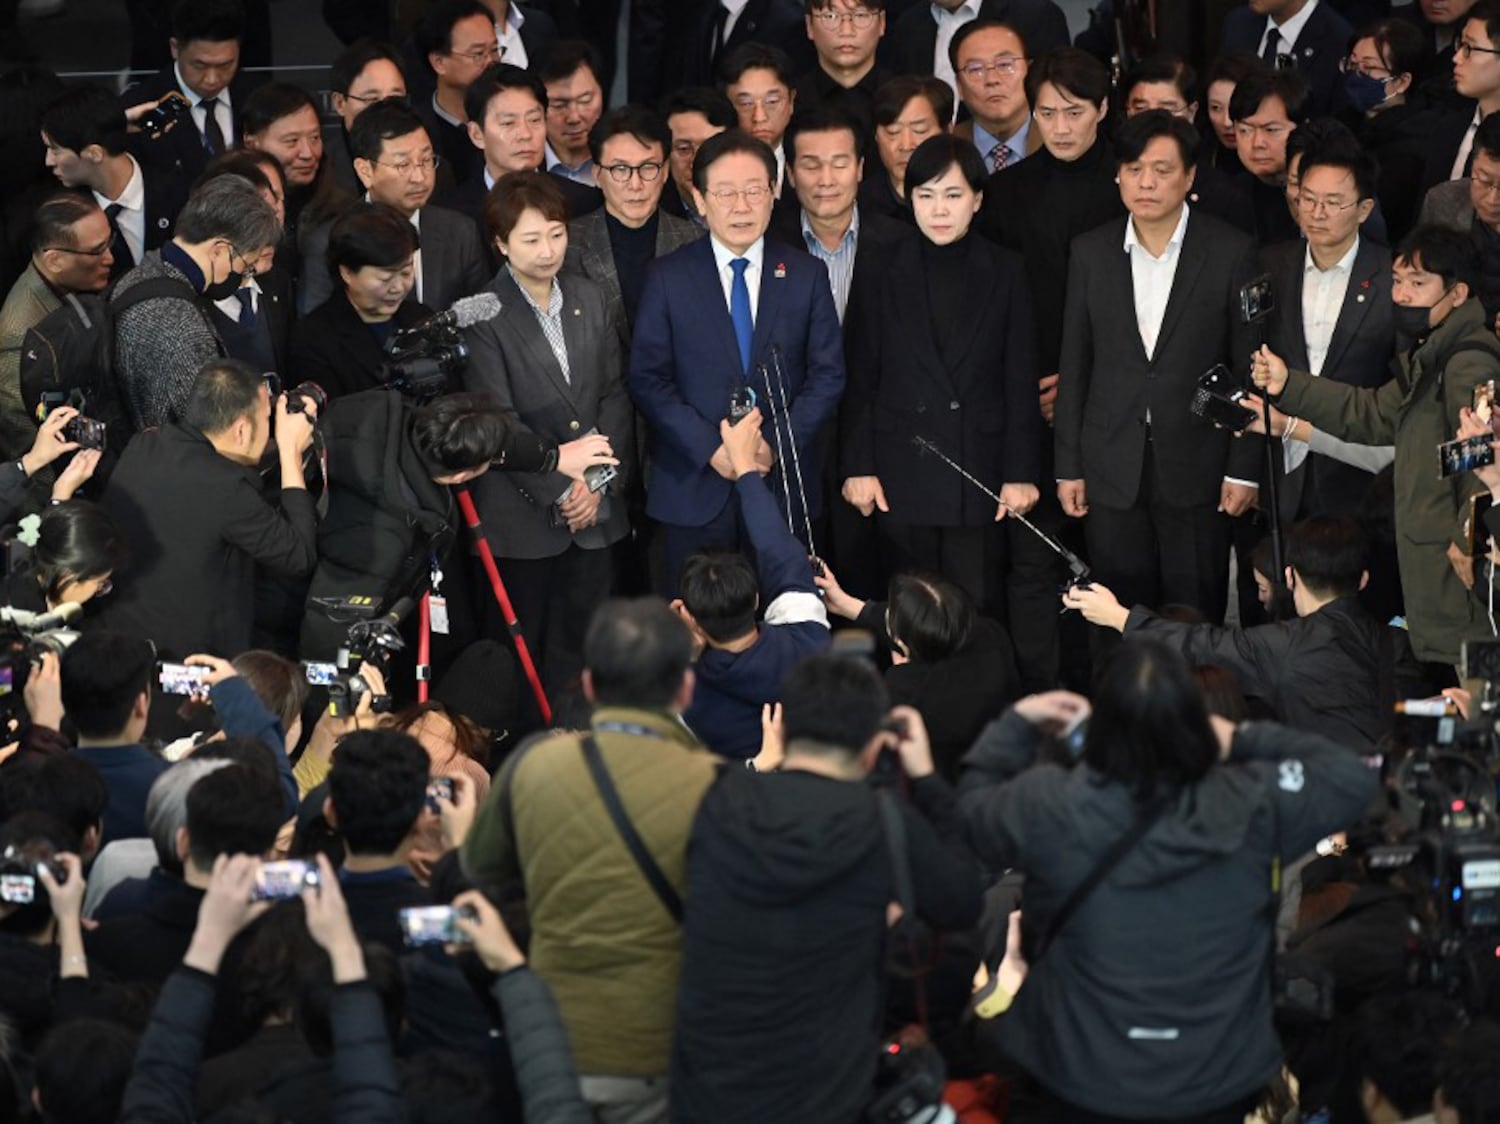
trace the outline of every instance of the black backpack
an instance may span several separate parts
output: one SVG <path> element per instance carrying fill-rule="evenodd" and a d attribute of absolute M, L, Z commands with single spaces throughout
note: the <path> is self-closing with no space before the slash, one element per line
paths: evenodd
<path fill-rule="evenodd" d="M 84 414 L 107 424 L 109 448 L 120 449 L 128 438 L 132 428 L 119 383 L 115 362 L 115 321 L 124 310 L 149 299 L 180 298 L 197 302 L 199 296 L 187 283 L 169 276 L 140 281 L 115 298 L 112 288 L 101 294 L 67 294 L 63 304 L 26 332 L 21 353 L 19 375 L 21 396 L 29 418 L 38 425 L 45 412 L 62 404 L 76 404 Z"/>

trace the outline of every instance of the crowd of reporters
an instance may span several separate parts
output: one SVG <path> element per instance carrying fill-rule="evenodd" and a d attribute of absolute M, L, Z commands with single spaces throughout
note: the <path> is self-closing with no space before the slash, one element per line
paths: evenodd
<path fill-rule="evenodd" d="M 1459 676 L 1496 634 L 1489 541 L 1500 469 L 1437 473 L 1439 444 L 1493 445 L 1500 255 L 1500 6 L 1480 1 L 1253 0 L 1224 22 L 1223 53 L 1203 70 L 1165 51 L 1108 64 L 1073 45 L 1051 0 L 919 5 L 843 0 L 669 13 L 669 35 L 631 60 L 632 104 L 606 108 L 613 56 L 586 40 L 570 4 L 435 0 L 402 32 L 385 16 L 324 5 L 349 44 L 330 69 L 330 121 L 309 89 L 244 70 L 262 4 L 185 0 L 173 10 L 169 66 L 119 93 L 25 68 L 0 77 L 0 100 L 30 135 L 0 229 L 0 510 L 8 521 L 0 685 L 0 1121 L 330 1120 L 1119 1122 L 1500 1120 L 1488 860 L 1500 865 L 1491 687 Z M 1239 422 L 1213 425 L 1201 401 L 1204 374 L 1225 369 Z M 1452 729 L 1482 719 L 1462 765 L 1489 793 L 1457 786 Z M 1433 697 L 1439 726 L 1417 737 L 1396 703 Z"/>

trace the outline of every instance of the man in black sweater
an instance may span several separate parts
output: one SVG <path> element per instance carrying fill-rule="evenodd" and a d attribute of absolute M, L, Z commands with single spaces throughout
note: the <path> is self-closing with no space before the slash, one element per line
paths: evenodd
<path fill-rule="evenodd" d="M 1287 544 L 1287 575 L 1297 613 L 1295 620 L 1239 629 L 1168 621 L 1143 608 L 1124 609 L 1109 590 L 1098 584 L 1070 589 L 1064 596 L 1065 606 L 1080 610 L 1089 621 L 1130 635 L 1147 634 L 1180 650 L 1192 665 L 1219 665 L 1235 673 L 1245 693 L 1265 701 L 1285 725 L 1324 736 L 1355 749 L 1368 749 L 1389 731 L 1394 700 L 1428 694 L 1404 633 L 1375 619 L 1362 607 L 1357 595 L 1367 579 L 1365 537 L 1358 524 L 1347 518 L 1317 517 L 1295 526 Z"/>
<path fill-rule="evenodd" d="M 895 862 L 909 865 L 916 913 L 937 929 L 966 928 L 978 920 L 981 888 L 977 864 L 957 839 L 953 792 L 935 771 L 922 717 L 909 707 L 887 712 L 887 695 L 874 669 L 845 657 L 818 656 L 792 671 L 783 688 L 785 755 L 779 772 L 763 775 L 738 767 L 728 769 L 709 791 L 699 810 L 689 843 L 682 968 L 671 1084 L 672 1119 L 732 1124 L 800 1120 L 847 1124 L 860 1120 L 874 1085 L 883 992 L 881 972 L 888 906 L 896 897 Z M 910 778 L 910 803 L 896 805 L 906 844 L 899 858 L 883 827 L 880 795 L 866 781 L 873 766 L 887 755 Z M 889 716 L 903 727 L 899 735 L 881 729 Z"/>

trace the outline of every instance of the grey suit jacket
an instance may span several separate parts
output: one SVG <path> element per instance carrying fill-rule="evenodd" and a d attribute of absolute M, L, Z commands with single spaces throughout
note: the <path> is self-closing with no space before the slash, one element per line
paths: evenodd
<path fill-rule="evenodd" d="M 1465 234 L 1470 233 L 1474 212 L 1470 191 L 1470 181 L 1466 178 L 1441 183 L 1429 189 L 1425 196 L 1419 217 L 1419 225 L 1434 224 L 1453 229 Z"/>
<path fill-rule="evenodd" d="M 413 291 L 412 297 L 438 311 L 448 308 L 455 300 L 475 294 L 484 288 L 490 276 L 481 234 L 472 219 L 458 212 L 430 204 L 419 211 L 421 267 L 421 292 Z M 301 229 L 299 233 L 299 249 L 303 265 L 297 304 L 300 315 L 306 315 L 326 301 L 337 290 L 326 260 L 332 221 Z"/>
<path fill-rule="evenodd" d="M 494 554 L 503 558 L 536 559 L 557 556 L 575 542 L 586 549 L 602 548 L 624 536 L 629 529 L 625 490 L 633 465 L 633 409 L 623 378 L 617 335 L 605 290 L 587 278 L 570 274 L 561 277 L 563 337 L 570 371 L 566 379 L 536 315 L 508 268 L 502 268 L 487 289 L 502 300 L 502 314 L 465 331 L 471 357 L 464 379 L 467 390 L 492 394 L 506 411 L 513 426 L 565 445 L 594 429 L 610 437 L 621 473 L 607 488 L 597 524 L 575 535 L 552 517 L 552 507 L 574 481 L 562 474 L 493 470 L 476 480 L 474 492 Z"/>
<path fill-rule="evenodd" d="M 598 283 L 605 292 L 611 312 L 615 316 L 623 353 L 628 353 L 630 342 L 630 329 L 603 208 L 573 220 L 569 225 L 569 243 L 564 269 L 581 274 Z M 654 256 L 661 257 L 696 240 L 706 231 L 691 221 L 658 210 L 659 216 Z"/>

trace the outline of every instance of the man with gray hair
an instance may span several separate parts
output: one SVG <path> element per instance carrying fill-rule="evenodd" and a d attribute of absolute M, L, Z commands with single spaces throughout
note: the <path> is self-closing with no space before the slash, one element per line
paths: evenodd
<path fill-rule="evenodd" d="M 204 364 L 227 354 L 206 310 L 212 303 L 237 294 L 246 278 L 253 275 L 263 262 L 268 264 L 280 237 L 280 224 L 273 208 L 249 182 L 235 175 L 213 178 L 192 194 L 178 217 L 175 236 L 119 280 L 110 299 L 117 300 L 137 284 L 165 279 L 179 283 L 181 294 L 148 298 L 121 310 L 115 322 L 115 370 L 132 424 L 137 430 L 176 422 L 198 373 Z"/>

